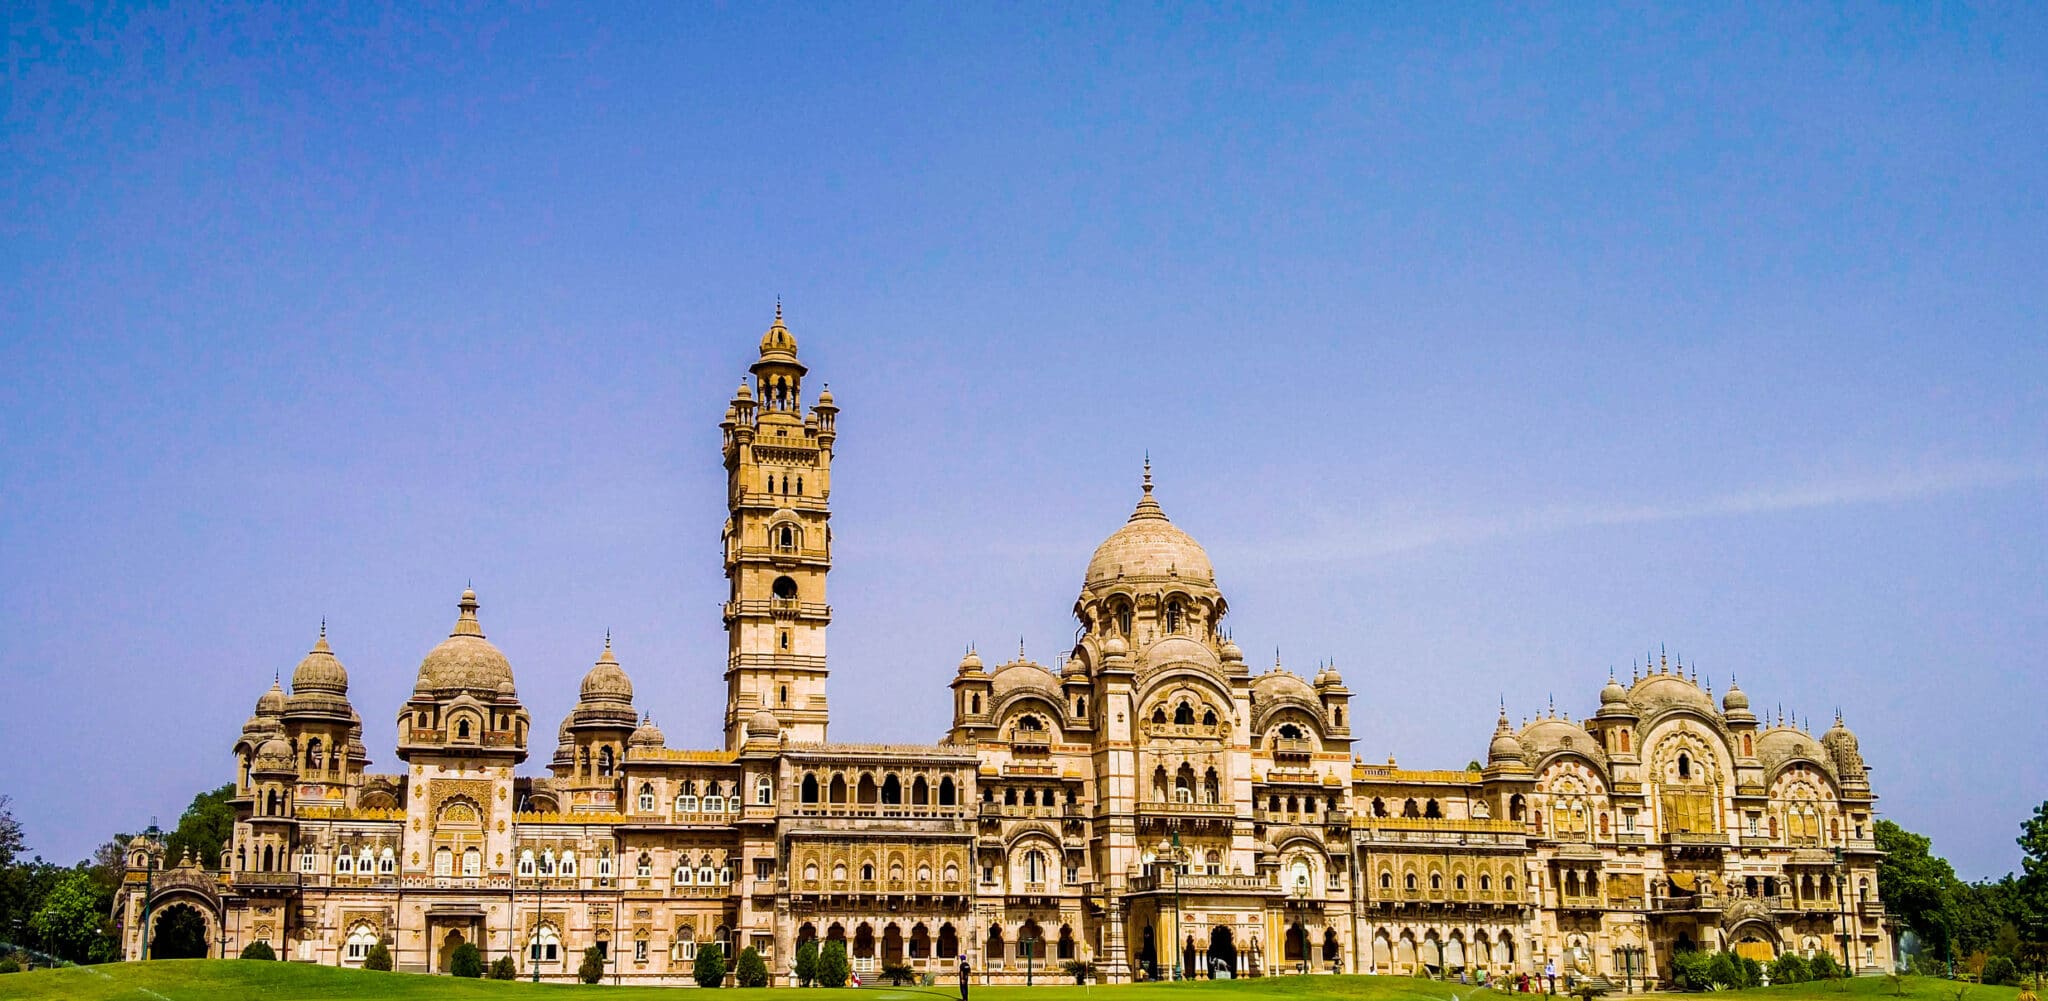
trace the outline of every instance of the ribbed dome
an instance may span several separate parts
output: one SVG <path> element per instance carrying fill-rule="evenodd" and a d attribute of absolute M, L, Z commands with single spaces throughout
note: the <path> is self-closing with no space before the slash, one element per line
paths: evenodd
<path fill-rule="evenodd" d="M 290 744 L 280 737 L 273 736 L 266 739 L 257 747 L 253 771 L 271 773 L 286 773 L 295 771 L 295 758 Z"/>
<path fill-rule="evenodd" d="M 274 680 L 273 686 L 260 696 L 255 708 L 255 715 L 259 717 L 276 717 L 282 714 L 286 705 L 286 696 L 278 682 Z"/>
<path fill-rule="evenodd" d="M 1610 676 L 1609 680 L 1600 691 L 1600 701 L 1603 707 L 1623 704 L 1627 702 L 1628 695 L 1627 689 L 1618 682 L 1614 677 Z"/>
<path fill-rule="evenodd" d="M 580 688 L 580 698 L 586 702 L 604 700 L 631 703 L 633 696 L 633 688 L 630 679 L 617 662 L 612 652 L 609 634 L 607 635 L 604 648 L 599 658 L 583 678 Z"/>
<path fill-rule="evenodd" d="M 1737 686 L 1731 680 L 1731 686 L 1724 696 L 1722 702 L 1724 710 L 1731 712 L 1747 712 L 1750 708 L 1750 701 L 1748 696 Z"/>
<path fill-rule="evenodd" d="M 760 738 L 773 738 L 778 735 L 780 728 L 779 722 L 772 712 L 762 708 L 751 715 L 746 728 L 746 734 L 749 739 Z"/>
<path fill-rule="evenodd" d="M 762 357 L 778 354 L 794 356 L 797 350 L 796 340 L 783 323 L 781 304 L 778 302 L 774 321 L 761 340 L 760 349 Z"/>
<path fill-rule="evenodd" d="M 337 695 L 346 695 L 348 684 L 347 672 L 328 644 L 324 620 L 317 641 L 311 650 L 299 663 L 294 670 L 292 686 L 294 693 L 310 691 L 324 692 Z"/>
<path fill-rule="evenodd" d="M 1489 747 L 1489 764 L 1508 764 L 1521 762 L 1523 751 L 1523 745 L 1514 733 L 1507 717 L 1503 714 L 1498 720 L 1496 730 Z"/>
<path fill-rule="evenodd" d="M 420 668 L 415 690 L 423 692 L 472 691 L 494 698 L 500 694 L 502 685 L 510 694 L 513 678 L 509 661 L 496 647 L 487 641 L 477 618 L 478 603 L 473 590 L 465 589 L 459 603 L 460 613 L 451 635 L 427 654 Z"/>
<path fill-rule="evenodd" d="M 648 716 L 631 734 L 628 742 L 631 747 L 647 747 L 658 748 L 665 745 L 665 736 L 658 726 Z"/>
<path fill-rule="evenodd" d="M 1153 489 L 1148 462 L 1144 478 L 1141 498 L 1125 525 L 1100 544 L 1088 564 L 1084 586 L 1123 577 L 1178 578 L 1214 584 L 1213 567 L 1204 549 L 1190 536 L 1172 523 L 1152 495 Z"/>

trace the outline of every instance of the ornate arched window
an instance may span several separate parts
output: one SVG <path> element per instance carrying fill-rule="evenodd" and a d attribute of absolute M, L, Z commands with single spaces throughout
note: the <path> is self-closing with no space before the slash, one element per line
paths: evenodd
<path fill-rule="evenodd" d="M 652 813 L 655 809 L 655 794 L 651 784 L 643 783 L 638 796 L 638 808 L 641 813 Z"/>
<path fill-rule="evenodd" d="M 359 964 L 365 960 L 370 950 L 378 941 L 376 930 L 367 923 L 358 923 L 351 927 L 345 943 L 345 962 Z"/>
<path fill-rule="evenodd" d="M 771 805 L 773 801 L 773 779 L 767 775 L 762 775 L 756 780 L 756 805 Z"/>

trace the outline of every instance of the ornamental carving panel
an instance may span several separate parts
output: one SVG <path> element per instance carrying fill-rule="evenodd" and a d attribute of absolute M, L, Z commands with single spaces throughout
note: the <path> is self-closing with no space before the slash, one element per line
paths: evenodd
<path fill-rule="evenodd" d="M 477 819 L 487 821 L 492 802 L 491 784 L 488 780 L 468 779 L 436 779 L 430 783 L 428 816 L 438 819 L 446 802 L 457 797 L 467 799 L 487 815 Z"/>

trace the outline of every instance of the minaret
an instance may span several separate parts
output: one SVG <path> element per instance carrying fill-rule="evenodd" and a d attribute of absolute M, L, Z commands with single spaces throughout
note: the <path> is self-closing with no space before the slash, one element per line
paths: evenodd
<path fill-rule="evenodd" d="M 731 587 L 723 615 L 729 638 L 725 727 L 727 749 L 738 749 L 745 741 L 748 721 L 760 709 L 772 712 L 790 741 L 825 741 L 827 721 L 825 628 L 831 619 L 825 584 L 831 561 L 829 494 L 837 409 L 827 388 L 808 412 L 804 410 L 801 382 L 808 369 L 797 359 L 797 343 L 784 324 L 778 302 L 775 320 L 760 342 L 760 358 L 751 366 L 752 386 L 743 381 L 721 423 L 730 515 L 723 538 L 725 570 Z"/>

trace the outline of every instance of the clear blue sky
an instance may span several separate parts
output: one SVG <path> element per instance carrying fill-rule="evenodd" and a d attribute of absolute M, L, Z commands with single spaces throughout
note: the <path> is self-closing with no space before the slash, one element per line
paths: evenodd
<path fill-rule="evenodd" d="M 1126 517 L 1149 448 L 1167 512 L 1209 547 L 1252 660 L 1335 661 L 1355 690 L 1360 754 L 1443 768 L 1482 756 L 1496 709 L 1592 711 L 1603 681 L 1661 642 L 1713 680 L 1827 724 L 1838 705 L 1861 736 L 1885 810 L 1978 877 L 2016 868 L 2016 825 L 2048 792 L 2039 721 L 2048 635 L 2048 16 L 2038 4 L 1612 11 L 1424 4 L 1188 9 L 949 5 L 542 10 L 354 10 L 328 17 L 191 5 L 93 15 L 8 5 L 0 210 L 0 779 L 38 852 L 68 860 L 231 777 L 230 742 L 274 672 L 290 672 L 326 616 L 377 768 L 394 769 L 392 719 L 470 579 L 538 724 L 535 771 L 606 631 L 673 745 L 713 746 L 721 708 L 718 418 L 780 296 L 812 370 L 844 407 L 835 496 L 834 736 L 931 741 L 947 724 L 947 681 L 965 644 L 1049 659 L 1072 639 L 1069 611 L 1091 548 Z"/>

